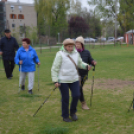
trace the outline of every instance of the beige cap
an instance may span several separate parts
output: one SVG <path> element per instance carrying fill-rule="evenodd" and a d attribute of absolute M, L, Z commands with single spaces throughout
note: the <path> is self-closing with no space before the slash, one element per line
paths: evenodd
<path fill-rule="evenodd" d="M 76 38 L 75 42 L 79 42 L 83 44 L 84 46 L 84 38 L 81 36 L 80 36 Z"/>
<path fill-rule="evenodd" d="M 63 42 L 63 44 L 64 46 L 69 45 L 75 45 L 75 43 L 72 39 L 68 38 L 70 39 L 65 39 Z"/>

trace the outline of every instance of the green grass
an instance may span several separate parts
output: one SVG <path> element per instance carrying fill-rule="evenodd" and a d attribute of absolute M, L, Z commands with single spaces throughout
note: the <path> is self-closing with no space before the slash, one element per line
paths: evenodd
<path fill-rule="evenodd" d="M 96 46 L 93 50 L 91 46 L 87 46 L 85 47 L 91 51 L 92 57 L 99 63 L 96 67 L 95 78 L 95 87 L 93 100 L 93 104 L 89 111 L 82 111 L 80 101 L 78 104 L 78 111 L 77 113 L 79 120 L 75 122 L 70 123 L 66 123 L 62 121 L 61 114 L 61 103 L 60 101 L 61 97 L 58 88 L 49 99 L 43 106 L 34 118 L 33 115 L 38 108 L 43 102 L 50 93 L 54 87 L 51 80 L 51 67 L 55 56 L 58 49 L 54 49 L 50 52 L 47 50 L 43 50 L 41 54 L 37 51 L 41 62 L 40 71 L 40 90 L 38 93 L 38 71 L 35 72 L 35 81 L 33 90 L 34 94 L 33 96 L 27 94 L 27 90 L 22 92 L 22 91 L 18 94 L 19 77 L 18 66 L 16 66 L 13 74 L 14 76 L 12 80 L 7 80 L 4 73 L 1 60 L 0 63 L 0 134 L 120 134 L 134 134 L 134 128 L 133 126 L 134 122 L 134 112 L 131 110 L 128 114 L 127 112 L 133 97 L 133 93 L 134 89 L 133 85 L 128 85 L 117 89 L 115 84 L 115 89 L 109 88 L 105 88 L 97 86 L 98 80 L 102 80 L 102 84 L 109 79 L 111 80 L 134 81 L 134 46 L 125 47 L 121 47 L 118 45 L 114 48 L 112 44 L 104 47 Z M 88 105 L 90 105 L 90 90 L 92 79 L 92 72 L 89 72 L 89 79 L 86 83 L 84 89 L 85 98 Z M 70 100 L 71 102 L 71 95 Z M 27 80 L 26 83 L 27 86 Z"/>

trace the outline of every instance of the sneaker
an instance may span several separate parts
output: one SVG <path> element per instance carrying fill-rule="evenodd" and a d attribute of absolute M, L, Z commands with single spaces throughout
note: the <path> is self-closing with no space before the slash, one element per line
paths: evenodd
<path fill-rule="evenodd" d="M 72 121 L 69 117 L 67 118 L 63 118 L 63 121 L 68 122 L 72 122 Z"/>
<path fill-rule="evenodd" d="M 30 90 L 28 90 L 29 95 L 30 94 L 33 94 L 32 89 Z"/>
<path fill-rule="evenodd" d="M 22 85 L 21 87 L 21 91 L 22 89 L 24 92 L 25 88 L 25 85 Z"/>
<path fill-rule="evenodd" d="M 13 78 L 9 77 L 7 79 L 11 80 Z"/>
<path fill-rule="evenodd" d="M 70 114 L 71 117 L 73 121 L 79 120 L 78 119 L 78 118 L 76 114 Z"/>

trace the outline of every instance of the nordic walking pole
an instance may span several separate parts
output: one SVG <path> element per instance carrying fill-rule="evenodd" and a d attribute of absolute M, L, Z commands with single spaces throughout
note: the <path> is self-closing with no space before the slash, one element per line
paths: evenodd
<path fill-rule="evenodd" d="M 38 92 L 39 90 L 39 64 L 38 66 Z"/>
<path fill-rule="evenodd" d="M 134 92 L 133 95 L 133 99 L 130 106 L 128 110 L 129 113 L 131 108 L 133 105 L 133 111 L 134 109 Z"/>
<path fill-rule="evenodd" d="M 90 104 L 90 108 L 92 106 L 92 102 L 93 94 L 94 80 L 95 71 L 95 67 L 94 65 L 93 72 L 93 77 L 91 89 Z"/>
<path fill-rule="evenodd" d="M 2 59 L 0 55 L 0 68 L 2 63 L 1 60 Z M 0 69 L 0 71 L 1 71 L 1 70 Z"/>
<path fill-rule="evenodd" d="M 19 88 L 18 95 L 20 93 L 21 89 L 20 90 L 21 82 L 21 70 L 22 66 L 21 68 L 22 65 L 20 65 L 20 74 L 19 78 L 20 76 L 19 81 Z"/>
<path fill-rule="evenodd" d="M 85 75 L 82 81 L 81 86 L 82 88 L 84 85 L 85 81 L 86 81 L 88 76 L 86 75 Z"/>
<path fill-rule="evenodd" d="M 2 67 L 2 56 L 0 54 L 0 68 Z M 0 69 L 0 72 L 1 71 L 3 71 L 3 69 Z"/>
<path fill-rule="evenodd" d="M 40 106 L 37 110 L 33 116 L 34 117 L 42 107 L 44 104 L 49 98 L 53 93 L 57 87 L 55 87 L 51 92 L 50 94 Z"/>

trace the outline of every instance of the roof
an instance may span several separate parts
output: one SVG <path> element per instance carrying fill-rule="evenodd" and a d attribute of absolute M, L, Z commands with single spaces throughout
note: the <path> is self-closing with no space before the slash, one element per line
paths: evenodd
<path fill-rule="evenodd" d="M 134 29 L 130 30 L 127 32 L 125 33 L 134 33 Z"/>

